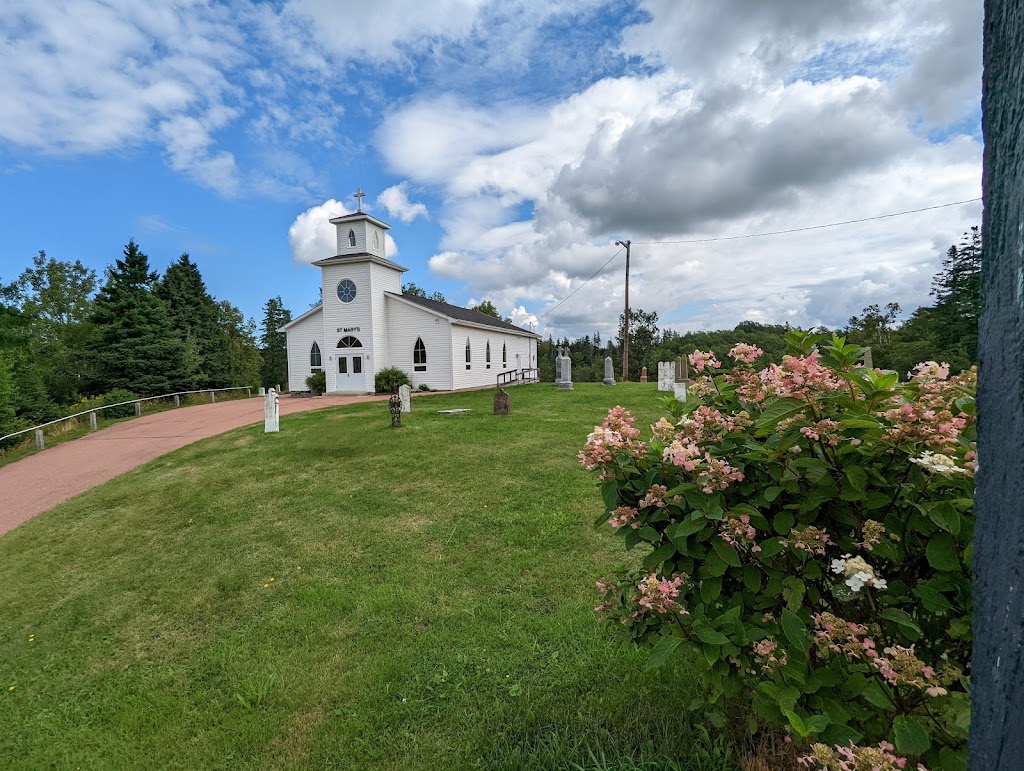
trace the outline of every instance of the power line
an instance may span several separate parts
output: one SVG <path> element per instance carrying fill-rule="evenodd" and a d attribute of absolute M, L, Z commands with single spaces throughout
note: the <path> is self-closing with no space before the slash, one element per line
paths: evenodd
<path fill-rule="evenodd" d="M 624 249 L 619 249 L 616 253 L 589 278 L 558 303 L 536 319 L 539 321 L 552 312 L 558 307 L 563 304 L 574 295 L 588 283 L 599 275 L 619 254 L 623 253 Z"/>
<path fill-rule="evenodd" d="M 672 240 L 637 242 L 633 243 L 646 245 L 661 244 L 678 244 L 701 243 L 724 241 L 779 235 L 834 227 L 896 217 L 971 203 L 981 201 L 981 198 L 975 198 L 955 202 L 863 218 L 844 221 L 769 232 L 732 236 L 679 240 Z"/>
<path fill-rule="evenodd" d="M 981 201 L 981 197 L 943 204 L 845 221 L 774 231 L 734 236 L 730 236 L 696 239 L 653 241 L 636 241 L 631 243 L 648 245 L 665 244 L 685 244 L 737 240 L 786 234 L 822 229 L 897 217 L 927 211 L 941 209 Z M 538 322 L 566 302 L 603 271 L 625 249 L 620 249 L 590 277 L 559 302 L 537 318 Z"/>

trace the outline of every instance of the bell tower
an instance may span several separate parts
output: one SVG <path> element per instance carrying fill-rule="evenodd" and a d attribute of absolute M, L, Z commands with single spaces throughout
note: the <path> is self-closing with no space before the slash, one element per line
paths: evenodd
<path fill-rule="evenodd" d="M 329 221 L 336 226 L 337 242 L 337 256 L 368 255 L 386 259 L 385 234 L 389 228 L 387 224 L 362 211 L 362 198 L 366 196 L 360 189 L 353 195 L 357 200 L 357 212 L 333 218 Z"/>

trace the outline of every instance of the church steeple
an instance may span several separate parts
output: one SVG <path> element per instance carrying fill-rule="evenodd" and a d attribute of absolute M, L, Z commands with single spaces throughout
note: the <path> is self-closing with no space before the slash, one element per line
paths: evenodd
<path fill-rule="evenodd" d="M 357 212 L 333 218 L 329 221 L 337 227 L 337 255 L 342 256 L 369 255 L 387 259 L 385 243 L 385 233 L 391 226 L 362 211 L 362 200 L 366 195 L 359 187 L 353 195 L 357 201 Z"/>

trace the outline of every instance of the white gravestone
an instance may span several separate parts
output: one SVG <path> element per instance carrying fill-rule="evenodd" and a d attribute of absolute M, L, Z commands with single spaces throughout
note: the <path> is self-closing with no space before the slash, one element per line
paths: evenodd
<path fill-rule="evenodd" d="M 398 390 L 401 401 L 401 412 L 406 413 L 411 413 L 411 387 L 408 385 L 401 385 Z"/>
<path fill-rule="evenodd" d="M 674 395 L 676 399 L 681 402 L 685 401 L 687 397 L 687 390 L 685 382 L 674 383 Z"/>
<path fill-rule="evenodd" d="M 675 383 L 675 367 L 674 362 L 658 362 L 658 391 L 673 392 Z"/>
<path fill-rule="evenodd" d="M 279 399 L 276 390 L 272 388 L 265 394 L 265 433 L 279 432 Z"/>
<path fill-rule="evenodd" d="M 565 355 L 562 359 L 562 366 L 561 368 L 562 378 L 558 385 L 559 388 L 565 390 L 574 390 L 572 380 L 571 369 L 572 365 L 571 358 Z"/>
<path fill-rule="evenodd" d="M 560 386 L 563 380 L 563 376 L 562 372 L 563 366 L 563 360 L 562 347 L 556 348 L 555 367 L 555 384 Z"/>
<path fill-rule="evenodd" d="M 604 367 L 604 375 L 603 384 L 608 385 L 615 385 L 616 382 L 614 376 L 614 367 L 611 356 L 605 358 Z"/>
<path fill-rule="evenodd" d="M 261 386 L 258 390 L 258 395 L 262 397 L 266 397 L 266 388 Z"/>

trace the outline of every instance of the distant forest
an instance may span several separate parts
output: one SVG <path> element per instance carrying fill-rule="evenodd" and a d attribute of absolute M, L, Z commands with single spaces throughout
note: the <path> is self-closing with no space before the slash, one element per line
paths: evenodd
<path fill-rule="evenodd" d="M 60 261 L 40 252 L 15 281 L 0 284 L 0 436 L 96 405 L 171 392 L 238 386 L 275 386 L 287 383 L 285 336 L 277 330 L 293 318 L 279 296 L 267 300 L 259 325 L 230 303 L 211 296 L 195 263 L 184 253 L 161 276 L 150 268 L 148 257 L 133 240 L 128 242 L 120 259 L 106 269 L 102 281 L 79 261 Z M 874 366 L 906 373 L 921 360 L 947 361 L 956 372 L 977 362 L 982 244 L 980 229 L 974 227 L 949 249 L 940 272 L 933 278 L 934 305 L 918 308 L 904 323 L 896 323 L 901 311 L 896 303 L 868 306 L 838 331 L 854 343 L 872 347 Z M 738 341 L 759 345 L 771 361 L 781 361 L 786 326 L 745 321 L 730 330 L 681 334 L 659 327 L 657 313 L 635 308 L 630 311 L 630 380 L 638 381 L 644 365 L 655 380 L 657 362 L 675 359 L 696 349 L 714 349 L 721 358 Z M 617 379 L 621 377 L 622 317 L 617 337 L 603 341 L 598 333 L 577 339 L 541 340 L 538 354 L 541 380 L 553 381 L 555 348 L 564 345 L 573 361 L 573 379 L 580 382 L 603 380 L 605 356 L 613 358 Z M 493 303 L 486 300 L 474 308 L 501 318 Z M 428 296 L 412 283 L 403 292 Z"/>

